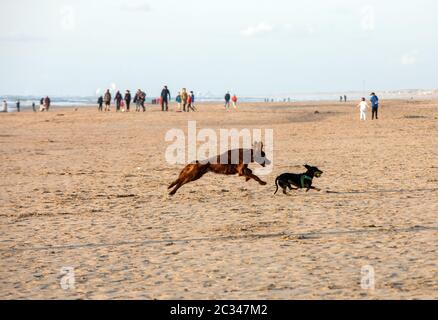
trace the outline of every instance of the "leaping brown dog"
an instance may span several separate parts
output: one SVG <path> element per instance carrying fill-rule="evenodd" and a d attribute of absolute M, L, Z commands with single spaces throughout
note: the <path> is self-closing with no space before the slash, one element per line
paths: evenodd
<path fill-rule="evenodd" d="M 169 185 L 168 189 L 175 187 L 168 195 L 174 195 L 180 187 L 187 183 L 200 179 L 205 174 L 208 172 L 212 172 L 220 174 L 233 175 L 237 174 L 246 178 L 246 181 L 253 179 L 260 183 L 262 186 L 267 184 L 251 172 L 253 171 L 247 167 L 251 162 L 256 162 L 263 166 L 268 165 L 272 162 L 268 159 L 267 159 L 264 151 L 263 151 L 263 142 L 255 142 L 252 149 L 242 149 L 244 148 L 230 150 L 222 154 L 203 161 L 199 161 L 186 165 L 176 180 Z"/>

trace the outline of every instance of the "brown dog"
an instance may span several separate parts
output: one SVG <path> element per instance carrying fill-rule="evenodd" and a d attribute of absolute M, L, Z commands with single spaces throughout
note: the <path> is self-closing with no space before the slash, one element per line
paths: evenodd
<path fill-rule="evenodd" d="M 267 184 L 251 172 L 253 171 L 248 168 L 249 163 L 256 162 L 263 166 L 272 163 L 266 157 L 265 153 L 263 150 L 263 143 L 258 143 L 256 142 L 252 149 L 238 149 L 230 150 L 220 155 L 203 161 L 199 161 L 186 165 L 179 175 L 178 179 L 171 183 L 167 189 L 174 188 L 168 195 L 174 195 L 181 186 L 192 181 L 198 180 L 201 177 L 208 172 L 212 172 L 220 174 L 232 175 L 237 174 L 246 177 L 246 181 L 253 179 L 260 183 L 262 186 Z"/>

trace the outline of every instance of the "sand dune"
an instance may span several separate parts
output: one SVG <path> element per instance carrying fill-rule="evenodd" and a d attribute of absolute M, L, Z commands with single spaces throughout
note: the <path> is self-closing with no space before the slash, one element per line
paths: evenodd
<path fill-rule="evenodd" d="M 353 104 L 313 103 L 242 104 L 237 112 L 225 112 L 220 105 L 198 105 L 199 113 L 161 113 L 156 106 L 143 113 L 98 113 L 96 108 L 54 108 L 48 113 L 29 112 L 0 114 L 0 220 L 0 298 L 43 299 L 127 299 L 134 298 L 157 299 L 413 299 L 438 298 L 438 108 L 438 101 L 383 101 L 379 121 L 359 122 L 359 115 Z M 265 187 L 237 176 L 206 175 L 200 180 L 183 186 L 174 197 L 167 196 L 167 186 L 178 174 L 183 166 L 167 164 L 164 158 L 166 148 L 165 133 L 171 128 L 187 129 L 187 120 L 196 120 L 198 128 L 272 128 L 274 132 L 274 165 L 272 174 L 261 177 L 269 183 Z M 275 177 L 282 172 L 302 172 L 304 163 L 316 164 L 325 173 L 314 183 L 324 191 L 297 192 L 273 195 Z M 363 289 L 361 285 L 361 267 L 371 265 L 375 271 L 375 290 Z M 60 285 L 62 267 L 74 267 L 75 289 L 63 290 Z"/>

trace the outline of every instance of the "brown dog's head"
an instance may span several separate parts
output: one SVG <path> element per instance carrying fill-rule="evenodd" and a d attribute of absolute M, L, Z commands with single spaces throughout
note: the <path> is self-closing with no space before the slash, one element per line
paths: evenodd
<path fill-rule="evenodd" d="M 253 156 L 254 162 L 256 162 L 262 166 L 264 167 L 271 164 L 271 161 L 265 157 L 267 156 L 263 150 L 263 143 L 261 142 L 255 142 L 253 145 Z"/>
<path fill-rule="evenodd" d="M 306 174 L 313 177 L 313 176 L 318 178 L 322 175 L 323 171 L 322 171 L 316 167 L 305 164 L 304 166 L 307 170 Z"/>

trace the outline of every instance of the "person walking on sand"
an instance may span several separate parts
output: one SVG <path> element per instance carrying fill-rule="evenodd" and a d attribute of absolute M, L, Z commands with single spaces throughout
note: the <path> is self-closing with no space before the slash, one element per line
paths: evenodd
<path fill-rule="evenodd" d="M 20 100 L 18 99 L 16 103 L 17 112 L 20 112 Z"/>
<path fill-rule="evenodd" d="M 2 105 L 2 110 L 3 108 L 2 112 L 8 112 L 8 110 L 7 101 L 5 100 L 3 100 Z"/>
<path fill-rule="evenodd" d="M 100 95 L 97 101 L 98 105 L 98 111 L 100 111 L 100 113 L 103 109 L 103 97 L 101 96 Z"/>
<path fill-rule="evenodd" d="M 138 100 L 138 89 L 134 96 L 133 101 L 133 102 L 136 106 L 135 112 L 138 112 L 139 103 Z"/>
<path fill-rule="evenodd" d="M 126 106 L 126 112 L 129 112 L 130 110 L 130 104 L 132 99 L 131 94 L 129 90 L 126 90 L 124 98 Z"/>
<path fill-rule="evenodd" d="M 187 112 L 190 112 L 191 109 L 194 113 L 195 110 L 193 106 L 192 105 L 192 95 L 190 94 L 188 94 L 187 103 Z"/>
<path fill-rule="evenodd" d="M 188 94 L 186 90 L 186 88 L 182 88 L 181 95 L 181 101 L 183 108 L 183 112 L 186 112 L 186 108 L 188 99 Z"/>
<path fill-rule="evenodd" d="M 230 106 L 230 101 L 231 97 L 229 92 L 228 91 L 225 95 L 224 100 L 225 98 L 225 104 L 224 106 L 226 110 L 229 110 Z"/>
<path fill-rule="evenodd" d="M 360 112 L 360 120 L 366 120 L 366 109 L 369 108 L 368 103 L 367 103 L 365 98 L 362 98 L 362 100 L 358 105 Z"/>
<path fill-rule="evenodd" d="M 36 107 L 35 102 L 32 102 L 32 106 L 33 112 L 36 112 Z"/>
<path fill-rule="evenodd" d="M 235 108 L 233 109 L 237 109 L 237 97 L 234 93 L 232 97 L 232 99 L 231 97 L 233 107 Z"/>
<path fill-rule="evenodd" d="M 109 90 L 110 89 L 107 89 L 104 95 L 103 99 L 105 106 L 105 107 L 104 111 L 107 112 L 105 111 L 110 111 L 111 99 L 111 94 Z"/>
<path fill-rule="evenodd" d="M 162 111 L 168 111 L 168 101 L 171 100 L 171 96 L 167 86 L 165 85 L 162 90 L 161 93 L 160 97 L 161 99 L 161 105 Z"/>
<path fill-rule="evenodd" d="M 344 95 L 344 101 L 346 104 L 347 100 L 347 95 Z"/>
<path fill-rule="evenodd" d="M 49 111 L 50 106 L 51 102 L 50 98 L 47 95 L 44 99 L 44 107 L 46 111 Z"/>
<path fill-rule="evenodd" d="M 176 101 L 178 105 L 177 112 L 181 112 L 181 94 L 179 91 L 178 94 L 176 97 Z"/>
<path fill-rule="evenodd" d="M 120 91 L 117 91 L 115 95 L 114 100 L 116 104 L 116 112 L 120 111 L 121 105 L 121 101 L 123 100 L 122 93 L 121 95 Z"/>
<path fill-rule="evenodd" d="M 138 89 L 134 97 L 133 101 L 136 105 L 136 109 L 135 112 L 139 112 L 140 110 L 140 89 Z"/>
<path fill-rule="evenodd" d="M 144 91 L 140 90 L 140 106 L 142 107 L 142 111 L 145 112 L 146 110 L 145 104 L 146 98 L 146 93 Z"/>
<path fill-rule="evenodd" d="M 134 98 L 134 103 L 136 103 L 136 112 L 140 112 L 141 108 L 142 109 L 144 113 L 146 111 L 144 103 L 146 98 L 146 92 L 145 94 L 142 90 L 138 89 Z"/>
<path fill-rule="evenodd" d="M 44 102 L 44 98 L 41 98 L 40 101 L 40 106 L 39 111 L 41 112 L 45 111 Z"/>
<path fill-rule="evenodd" d="M 378 119 L 378 114 L 379 100 L 375 93 L 373 91 L 371 94 L 370 102 L 371 100 L 372 110 L 372 120 L 374 120 L 374 115 L 376 120 Z"/>
<path fill-rule="evenodd" d="M 197 111 L 197 110 L 194 104 L 195 102 L 195 96 L 193 91 L 190 91 L 190 104 L 189 104 L 191 109 L 193 110 L 191 111 Z"/>

